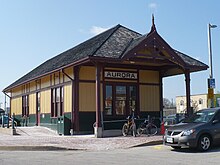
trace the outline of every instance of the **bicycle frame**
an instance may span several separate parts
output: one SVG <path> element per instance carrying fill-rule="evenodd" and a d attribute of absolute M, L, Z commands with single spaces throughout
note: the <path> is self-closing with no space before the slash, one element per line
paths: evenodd
<path fill-rule="evenodd" d="M 130 118 L 130 116 L 127 117 L 127 122 L 125 123 L 124 124 L 122 128 L 122 132 L 123 136 L 127 136 L 129 132 L 131 132 L 133 136 L 136 136 L 136 124 L 134 120 L 136 119 L 133 117 Z"/>
<path fill-rule="evenodd" d="M 140 135 L 144 133 L 145 132 L 148 136 L 152 136 L 156 134 L 157 134 L 157 126 L 154 124 L 153 123 L 148 116 L 148 120 L 146 119 L 140 124 L 137 131 L 138 135 Z"/>

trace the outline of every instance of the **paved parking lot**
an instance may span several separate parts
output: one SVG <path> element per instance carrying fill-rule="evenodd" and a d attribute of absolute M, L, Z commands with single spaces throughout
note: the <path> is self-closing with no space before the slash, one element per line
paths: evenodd
<path fill-rule="evenodd" d="M 215 148 L 207 152 L 202 153 L 187 149 L 179 150 L 174 150 L 167 146 L 159 145 L 155 145 L 151 146 L 137 147 L 131 148 L 110 150 L 94 151 L 81 150 L 55 151 L 0 151 L 0 155 L 1 165 L 13 165 L 16 161 L 16 165 L 42 165 L 46 164 L 61 165 L 65 164 L 74 165 L 89 165 L 87 164 L 96 165 L 146 165 L 189 165 L 191 164 L 196 165 L 215 165 L 219 164 L 220 160 L 219 154 L 220 150 L 219 148 Z"/>

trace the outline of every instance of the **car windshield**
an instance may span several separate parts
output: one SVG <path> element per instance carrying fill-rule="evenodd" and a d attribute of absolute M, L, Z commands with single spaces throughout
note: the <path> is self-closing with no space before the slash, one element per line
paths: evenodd
<path fill-rule="evenodd" d="M 212 110 L 201 110 L 203 111 L 199 111 L 193 114 L 192 117 L 188 118 L 183 121 L 183 123 L 198 123 L 202 122 L 205 123 L 209 122 L 214 115 L 216 111 Z"/>

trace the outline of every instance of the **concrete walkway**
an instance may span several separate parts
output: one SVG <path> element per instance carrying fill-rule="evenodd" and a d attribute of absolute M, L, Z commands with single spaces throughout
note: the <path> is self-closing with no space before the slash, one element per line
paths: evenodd
<path fill-rule="evenodd" d="M 101 138 L 97 138 L 93 135 L 83 135 L 63 136 L 59 136 L 55 132 L 44 127 L 18 127 L 17 130 L 18 135 L 9 135 L 0 133 L 0 150 L 58 150 L 105 150 L 124 149 L 132 147 L 142 146 L 145 145 L 162 144 L 162 136 L 160 135 L 149 137 L 145 135 L 140 136 L 136 137 L 129 136 L 125 137 L 121 136 L 115 137 Z"/>

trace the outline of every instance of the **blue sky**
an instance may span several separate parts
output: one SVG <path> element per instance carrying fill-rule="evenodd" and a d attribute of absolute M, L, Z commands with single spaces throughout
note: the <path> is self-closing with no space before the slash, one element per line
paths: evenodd
<path fill-rule="evenodd" d="M 220 0 L 177 0 L 111 0 L 107 1 L 99 0 L 25 0 L 0 0 L 0 52 L 1 66 L 0 73 L 1 77 L 0 86 L 1 91 L 16 80 L 40 64 L 58 54 L 92 37 L 101 31 L 119 24 L 127 27 L 142 34 L 150 32 L 152 12 L 155 16 L 155 22 L 158 32 L 168 43 L 171 47 L 191 56 L 207 64 L 209 63 L 208 58 L 207 23 L 217 24 L 218 28 L 212 29 L 212 46 L 214 77 L 216 80 L 216 87 L 215 91 L 220 91 L 220 71 L 219 67 L 220 59 L 220 23 L 219 12 Z M 163 79 L 164 89 L 164 97 L 175 100 L 175 96 L 185 95 L 185 79 L 183 75 Z M 202 94 L 207 92 L 207 79 L 209 75 L 209 70 L 191 74 L 191 94 Z M 4 95 L 0 93 L 0 103 L 4 103 Z"/>

